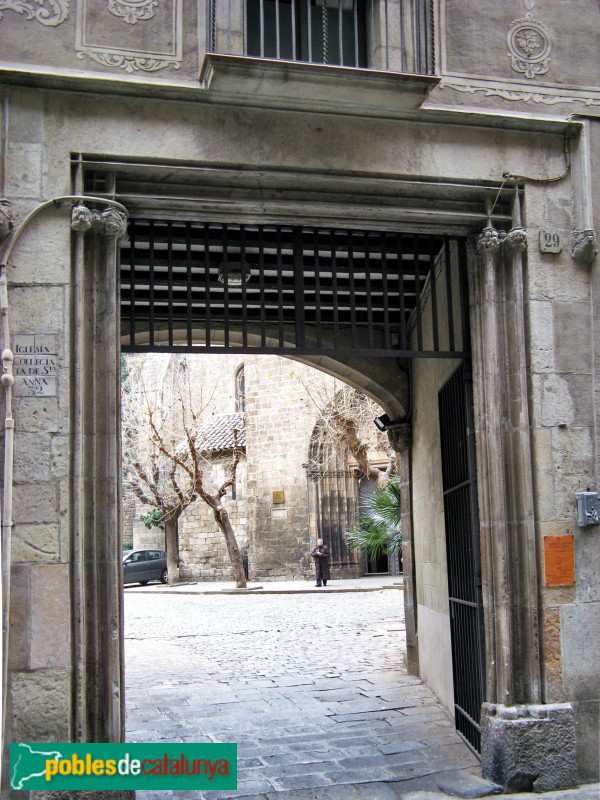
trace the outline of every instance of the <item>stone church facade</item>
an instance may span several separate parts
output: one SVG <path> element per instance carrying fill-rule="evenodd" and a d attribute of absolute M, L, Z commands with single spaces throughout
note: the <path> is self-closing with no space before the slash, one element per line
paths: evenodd
<path fill-rule="evenodd" d="M 408 664 L 444 702 L 462 734 L 481 755 L 483 773 L 510 789 L 523 774 L 538 791 L 598 778 L 600 552 L 598 548 L 600 282 L 596 242 L 600 201 L 600 91 L 597 68 L 600 10 L 596 0 L 548 0 L 415 0 L 324 5 L 296 4 L 295 28 L 277 31 L 272 3 L 171 0 L 107 3 L 96 0 L 4 0 L 0 5 L 2 125 L 0 202 L 4 446 L 2 532 L 5 759 L 10 741 L 118 741 L 124 737 L 119 420 L 121 350 L 293 355 L 375 397 L 387 416 L 384 426 L 397 452 L 403 494 L 404 574 Z"/>
<path fill-rule="evenodd" d="M 310 452 L 318 436 L 318 420 L 345 385 L 306 365 L 274 355 L 246 356 L 195 355 L 185 358 L 193 397 L 202 394 L 202 421 L 200 437 L 206 448 L 205 481 L 215 487 L 223 482 L 231 466 L 233 441 L 230 431 L 234 426 L 241 432 L 239 442 L 242 453 L 237 469 L 235 488 L 223 498 L 252 580 L 302 580 L 313 577 L 314 567 L 309 554 L 318 536 L 325 539 L 331 549 L 333 578 L 358 577 L 375 568 L 347 549 L 344 533 L 358 524 L 361 475 L 355 460 L 340 442 L 337 452 L 325 457 L 320 471 L 309 469 Z M 186 509 L 179 521 L 179 564 L 181 580 L 233 580 L 233 574 L 223 537 L 216 524 L 212 510 L 199 500 Z M 147 529 L 138 518 L 145 509 L 137 502 L 123 532 L 136 548 L 165 546 L 162 529 Z M 374 407 L 370 424 L 359 431 L 369 443 L 369 464 L 387 467 L 387 438 L 378 433 L 373 420 L 384 411 Z M 182 359 L 180 355 L 140 357 L 149 381 L 167 380 L 169 359 Z M 391 557 L 378 569 L 397 573 L 400 565 Z"/>

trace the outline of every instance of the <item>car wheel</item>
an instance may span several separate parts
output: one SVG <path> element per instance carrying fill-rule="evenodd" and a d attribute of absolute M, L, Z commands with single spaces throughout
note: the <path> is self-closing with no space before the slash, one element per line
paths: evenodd
<path fill-rule="evenodd" d="M 168 583 L 168 572 L 167 568 L 165 568 L 162 573 L 160 579 L 161 583 L 166 584 Z"/>
<path fill-rule="evenodd" d="M 144 586 L 148 584 L 148 581 L 139 581 L 140 585 Z"/>

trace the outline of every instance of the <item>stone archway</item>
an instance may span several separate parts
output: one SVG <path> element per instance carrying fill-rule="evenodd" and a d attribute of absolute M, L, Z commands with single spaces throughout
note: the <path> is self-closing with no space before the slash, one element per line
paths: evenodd
<path fill-rule="evenodd" d="M 523 234 L 516 209 L 513 229 L 502 237 L 489 225 L 469 257 L 468 304 L 473 342 L 473 362 L 482 560 L 487 656 L 483 748 L 485 769 L 491 776 L 503 769 L 501 746 L 512 717 L 502 717 L 504 707 L 519 704 L 527 717 L 527 707 L 542 701 L 538 615 L 536 544 L 533 532 L 531 445 L 529 436 L 523 298 Z M 118 550 L 119 468 L 117 437 L 119 323 L 116 310 L 116 247 L 100 243 L 94 238 L 77 250 L 75 319 L 81 319 L 75 355 L 75 372 L 88 363 L 92 380 L 75 382 L 76 453 L 74 474 L 78 481 L 74 538 L 82 543 L 74 551 L 74 607 L 89 609 L 84 624 L 77 623 L 75 636 L 78 664 L 76 692 L 80 700 L 77 730 L 80 737 L 118 739 L 122 730 L 122 707 L 119 692 L 122 680 L 120 582 L 113 555 Z M 408 384 L 386 386 L 380 375 L 374 380 L 371 361 L 367 355 L 301 354 L 322 367 L 376 397 L 392 415 L 404 416 L 408 403 Z M 403 562 L 408 573 L 407 594 L 408 661 L 415 671 L 418 667 L 415 591 L 409 586 L 415 568 L 409 535 Z M 401 456 L 402 478 L 407 494 L 406 530 L 410 531 L 410 427 L 398 419 L 394 439 Z M 555 716 L 550 708 L 546 715 L 549 734 L 560 738 L 564 707 Z M 520 411 L 514 416 L 517 399 Z M 517 191 L 515 207 L 521 202 Z"/>

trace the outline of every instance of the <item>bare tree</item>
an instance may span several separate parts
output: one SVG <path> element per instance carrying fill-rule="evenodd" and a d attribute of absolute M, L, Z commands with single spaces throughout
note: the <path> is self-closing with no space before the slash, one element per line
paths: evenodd
<path fill-rule="evenodd" d="M 313 436 L 307 467 L 314 477 L 326 471 L 328 458 L 336 451 L 346 451 L 354 457 L 361 475 L 372 481 L 379 487 L 383 486 L 393 474 L 396 464 L 396 455 L 390 445 L 387 435 L 375 429 L 374 419 L 384 412 L 378 404 L 357 390 L 315 370 L 309 372 L 292 370 L 292 374 L 301 382 L 309 398 L 319 412 L 316 429 L 317 435 Z M 375 450 L 386 452 L 387 464 L 383 469 L 373 464 L 370 456 Z"/>
<path fill-rule="evenodd" d="M 172 357 L 172 366 L 159 387 L 147 386 L 141 367 L 131 370 L 126 379 L 122 396 L 123 474 L 124 493 L 134 495 L 140 502 L 154 509 L 152 515 L 156 522 L 164 524 L 169 577 L 170 584 L 179 581 L 178 554 L 178 521 L 185 509 L 199 498 L 212 508 L 216 523 L 224 536 L 237 587 L 245 589 L 246 581 L 241 553 L 227 512 L 222 502 L 228 490 L 235 482 L 240 453 L 238 445 L 238 431 L 233 431 L 233 451 L 227 477 L 216 490 L 212 491 L 207 486 L 205 473 L 211 466 L 210 452 L 203 448 L 201 429 L 201 419 L 204 408 L 200 394 L 196 390 L 193 403 L 186 360 Z"/>

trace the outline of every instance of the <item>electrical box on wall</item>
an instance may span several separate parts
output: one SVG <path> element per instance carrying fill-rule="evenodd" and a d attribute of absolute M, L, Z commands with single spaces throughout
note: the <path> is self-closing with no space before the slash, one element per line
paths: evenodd
<path fill-rule="evenodd" d="M 580 527 L 586 527 L 600 524 L 600 518 L 599 497 L 598 492 L 581 492 L 576 494 L 578 518 L 578 523 Z"/>

